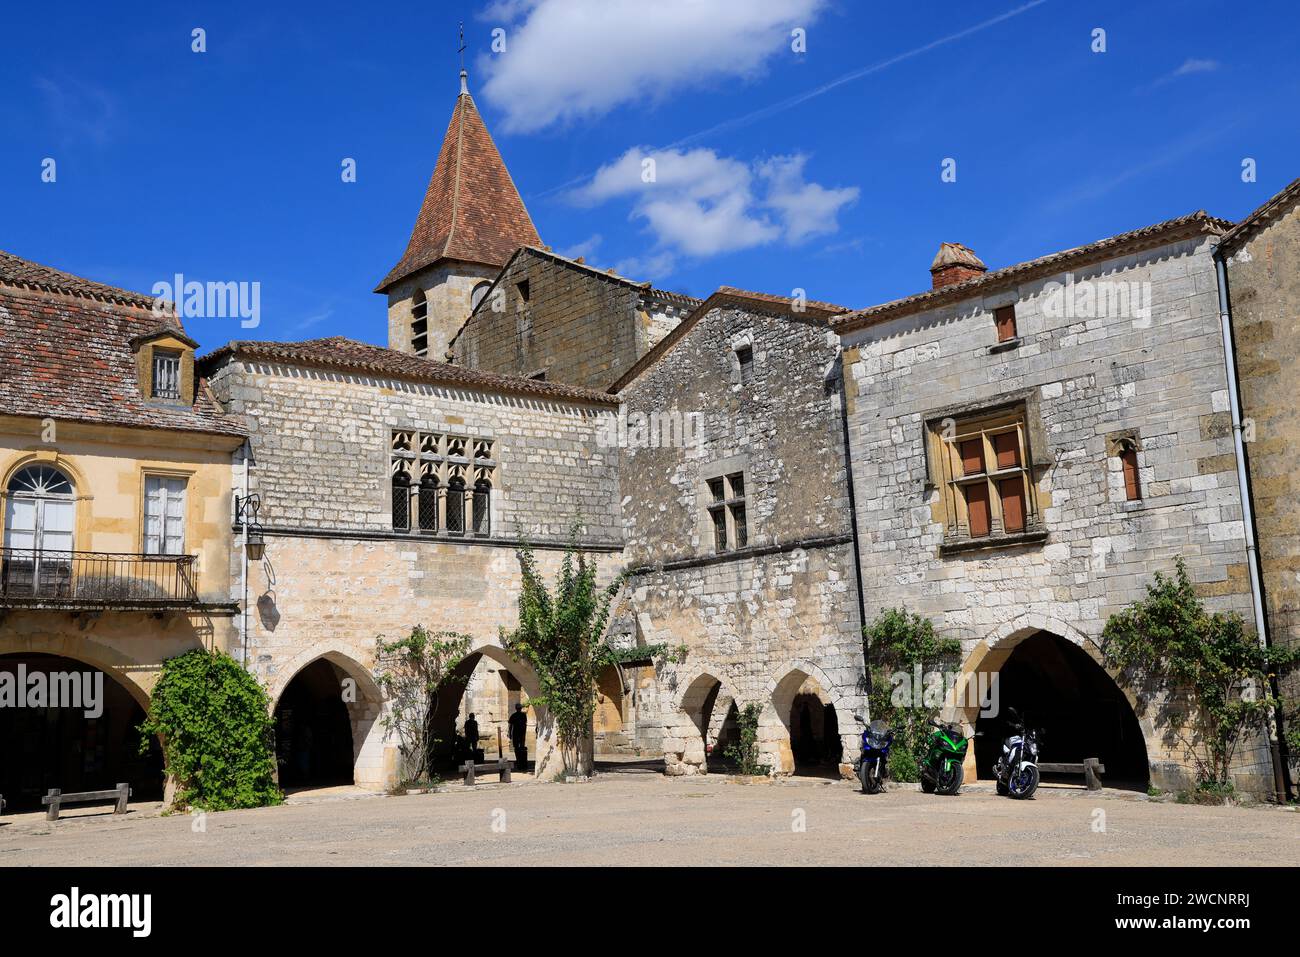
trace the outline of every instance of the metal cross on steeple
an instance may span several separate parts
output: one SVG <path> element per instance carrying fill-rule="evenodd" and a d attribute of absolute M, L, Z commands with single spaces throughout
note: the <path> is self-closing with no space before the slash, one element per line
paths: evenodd
<path fill-rule="evenodd" d="M 461 95 L 468 94 L 467 72 L 465 68 L 464 54 L 466 47 L 464 37 L 463 20 L 459 23 L 458 46 L 458 52 L 460 60 Z"/>

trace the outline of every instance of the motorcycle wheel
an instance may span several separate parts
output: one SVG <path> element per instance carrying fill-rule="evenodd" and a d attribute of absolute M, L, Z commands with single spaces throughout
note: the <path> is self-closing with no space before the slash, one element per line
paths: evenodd
<path fill-rule="evenodd" d="M 1011 797 L 1018 799 L 1029 799 L 1035 792 L 1039 783 L 1039 772 L 1037 766 L 1031 765 L 1013 773 L 1009 781 L 1008 791 Z"/>
<path fill-rule="evenodd" d="M 964 772 L 961 764 L 954 761 L 949 764 L 947 768 L 940 771 L 936 789 L 940 794 L 949 795 L 955 795 L 960 789 L 963 779 Z"/>
<path fill-rule="evenodd" d="M 878 776 L 870 770 L 864 766 L 860 772 L 860 777 L 863 794 L 877 794 L 881 789 L 881 782 Z"/>

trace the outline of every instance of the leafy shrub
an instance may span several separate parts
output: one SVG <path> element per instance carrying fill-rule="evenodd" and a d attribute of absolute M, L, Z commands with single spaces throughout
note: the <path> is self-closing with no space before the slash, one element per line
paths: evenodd
<path fill-rule="evenodd" d="M 154 734 L 161 740 L 167 769 L 177 785 L 172 809 L 183 810 L 192 807 L 212 811 L 280 804 L 283 798 L 275 782 L 274 737 L 268 695 L 253 675 L 227 654 L 197 649 L 164 661 L 161 675 L 152 692 L 149 713 L 139 729 L 142 735 L 141 753 L 147 752 Z"/>
<path fill-rule="evenodd" d="M 914 695 L 911 703 L 899 704 L 894 702 L 892 676 L 899 672 L 910 676 L 919 664 L 922 673 L 951 671 L 959 667 L 961 648 L 959 640 L 939 637 L 928 619 L 900 608 L 886 610 L 870 625 L 864 629 L 865 653 L 871 680 L 868 702 L 870 719 L 883 721 L 895 730 L 895 740 L 890 757 L 890 772 L 896 781 L 906 782 L 919 780 L 918 763 L 924 758 L 929 734 L 929 722 L 941 712 L 938 706 L 927 707 L 915 699 L 921 689 L 913 689 Z"/>
<path fill-rule="evenodd" d="M 1168 707 L 1163 716 L 1172 731 L 1183 739 L 1195 763 L 1201 793 L 1226 794 L 1231 791 L 1230 768 L 1235 751 L 1245 732 L 1263 728 L 1279 702 L 1271 693 L 1270 679 L 1300 663 L 1300 649 L 1262 647 L 1254 636 L 1246 635 L 1240 615 L 1219 613 L 1207 614 L 1188 576 L 1184 562 L 1179 557 L 1173 578 L 1157 573 L 1144 598 L 1109 618 L 1101 638 L 1106 663 L 1119 670 L 1125 682 L 1143 689 L 1171 688 L 1190 708 Z"/>
<path fill-rule="evenodd" d="M 726 756 L 736 764 L 740 775 L 765 776 L 770 773 L 770 766 L 759 763 L 758 728 L 761 709 L 757 703 L 750 703 L 739 709 L 737 713 L 738 741 L 727 748 Z"/>

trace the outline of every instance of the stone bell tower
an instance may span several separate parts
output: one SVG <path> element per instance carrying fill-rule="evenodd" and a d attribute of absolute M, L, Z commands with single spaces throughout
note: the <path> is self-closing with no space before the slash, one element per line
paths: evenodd
<path fill-rule="evenodd" d="M 441 361 L 445 359 L 447 347 L 487 287 L 518 246 L 541 246 L 540 237 L 468 90 L 468 73 L 460 70 L 461 89 L 405 253 L 374 290 L 388 296 L 388 347 Z"/>

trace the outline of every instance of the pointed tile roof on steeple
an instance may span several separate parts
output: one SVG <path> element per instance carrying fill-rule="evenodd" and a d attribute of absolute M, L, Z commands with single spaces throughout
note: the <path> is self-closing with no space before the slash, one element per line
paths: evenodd
<path fill-rule="evenodd" d="M 467 88 L 467 73 L 462 70 L 460 93 L 406 251 L 374 291 L 383 293 L 388 287 L 416 271 L 445 258 L 501 267 L 518 247 L 526 245 L 541 246 L 540 237 Z"/>

